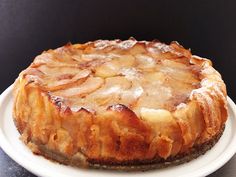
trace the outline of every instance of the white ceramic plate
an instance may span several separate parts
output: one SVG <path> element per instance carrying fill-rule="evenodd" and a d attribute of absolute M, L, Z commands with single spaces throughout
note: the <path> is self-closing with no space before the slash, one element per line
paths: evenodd
<path fill-rule="evenodd" d="M 160 176 L 171 177 L 175 176 L 188 177 L 200 177 L 205 176 L 213 172 L 218 169 L 222 166 L 235 154 L 236 150 L 236 107 L 232 100 L 228 97 L 229 111 L 229 118 L 226 124 L 226 127 L 224 132 L 218 143 L 209 151 L 204 155 L 199 157 L 191 162 L 176 166 L 162 169 L 153 170 L 145 172 L 121 172 L 100 170 L 84 169 L 77 168 L 63 165 L 50 161 L 40 156 L 34 155 L 19 139 L 19 134 L 16 129 L 13 122 L 12 117 L 12 107 L 13 103 L 12 92 L 12 86 L 4 91 L 0 97 L 0 144 L 3 150 L 14 160 L 28 170 L 35 174 L 39 176 L 48 177 L 72 177 L 76 176 L 89 177 L 106 177 L 111 176 L 115 177 L 126 176 L 145 177 L 156 177 Z"/>

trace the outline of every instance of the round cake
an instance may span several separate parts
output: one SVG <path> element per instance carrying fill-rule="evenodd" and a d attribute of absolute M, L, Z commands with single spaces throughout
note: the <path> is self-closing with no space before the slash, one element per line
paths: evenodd
<path fill-rule="evenodd" d="M 146 170 L 186 162 L 203 154 L 215 144 L 222 134 L 227 117 L 227 97 L 226 88 L 220 74 L 213 68 L 210 60 L 196 56 L 176 42 L 167 45 L 157 41 L 138 41 L 131 38 L 127 40 L 99 40 L 82 44 L 68 44 L 54 50 L 48 50 L 37 56 L 29 67 L 20 73 L 14 84 L 14 106 L 13 111 L 14 121 L 23 141 L 34 153 L 64 164 L 82 167 L 87 167 L 126 170 Z"/>

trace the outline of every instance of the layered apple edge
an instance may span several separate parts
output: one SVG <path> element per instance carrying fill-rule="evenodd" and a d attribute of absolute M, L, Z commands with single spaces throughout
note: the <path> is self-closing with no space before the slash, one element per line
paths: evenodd
<path fill-rule="evenodd" d="M 213 68 L 210 60 L 192 55 L 190 51 L 184 48 L 176 42 L 167 45 L 157 41 L 148 42 L 131 39 L 125 41 L 115 40 L 111 41 L 105 40 L 100 40 L 83 44 L 70 44 L 54 50 L 49 50 L 36 57 L 32 64 L 25 70 L 21 72 L 14 85 L 14 107 L 13 111 L 14 121 L 21 135 L 21 139 L 29 146 L 34 153 L 45 155 L 40 147 L 56 154 L 62 154 L 67 159 L 79 159 L 81 167 L 93 163 L 119 165 L 124 164 L 129 166 L 138 162 L 151 163 L 155 158 L 164 161 L 185 154 L 189 154 L 194 147 L 198 147 L 209 142 L 221 132 L 227 119 L 227 113 L 226 88 L 220 74 Z M 52 155 L 52 159 L 59 161 Z"/>

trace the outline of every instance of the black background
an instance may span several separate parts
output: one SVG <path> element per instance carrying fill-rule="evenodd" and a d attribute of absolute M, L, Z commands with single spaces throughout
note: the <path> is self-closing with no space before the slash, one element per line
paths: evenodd
<path fill-rule="evenodd" d="M 191 48 L 193 54 L 208 58 L 212 60 L 216 69 L 221 73 L 225 82 L 226 82 L 229 96 L 236 100 L 236 86 L 235 82 L 236 66 L 236 45 L 235 41 L 236 37 L 236 1 L 232 0 L 217 0 L 179 1 L 175 0 L 149 1 L 128 0 L 124 1 L 116 1 L 108 0 L 104 1 L 94 0 L 78 1 L 66 0 L 0 0 L 0 93 L 13 83 L 19 72 L 30 64 L 36 55 L 40 54 L 44 50 L 51 48 L 56 48 L 65 44 L 69 41 L 73 43 L 81 43 L 92 40 L 101 39 L 116 39 L 114 38 L 126 39 L 132 36 L 139 40 L 147 40 L 158 39 L 163 42 L 168 43 L 174 39 L 187 48 Z"/>
<path fill-rule="evenodd" d="M 173 1 L 169 0 L 155 1 L 140 1 L 136 0 L 116 1 L 108 0 L 104 1 L 90 0 L 83 1 L 59 0 L 0 0 L 0 90 L 1 92 L 11 84 L 17 76 L 19 72 L 30 64 L 35 56 L 39 54 L 44 50 L 61 46 L 65 44 L 69 41 L 73 43 L 99 39 L 113 39 L 115 38 L 126 39 L 132 36 L 139 40 L 151 40 L 155 38 L 167 43 L 173 40 L 176 40 L 187 48 L 191 48 L 192 53 L 209 58 L 213 61 L 214 67 L 220 71 L 227 85 L 229 95 L 236 101 L 236 87 L 234 75 L 236 74 L 236 45 L 235 41 L 236 37 L 236 2 L 232 0 L 223 0 Z"/>

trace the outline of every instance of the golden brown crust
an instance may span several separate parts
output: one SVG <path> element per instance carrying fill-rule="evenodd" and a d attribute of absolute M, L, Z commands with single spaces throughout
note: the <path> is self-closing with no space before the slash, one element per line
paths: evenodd
<path fill-rule="evenodd" d="M 199 146 L 212 140 L 222 129 L 227 118 L 226 87 L 220 75 L 211 65 L 211 61 L 193 55 L 177 43 L 173 42 L 169 45 L 154 41 L 150 42 L 131 39 L 125 41 L 116 40 L 112 41 L 100 40 L 83 44 L 68 45 L 54 50 L 50 50 L 36 57 L 33 63 L 19 75 L 14 87 L 14 120 L 24 142 L 29 145 L 35 153 L 42 153 L 42 147 L 56 154 L 62 154 L 68 159 L 72 159 L 77 156 L 83 156 L 85 160 L 93 159 L 94 162 L 120 164 L 127 162 L 135 163 L 135 161 L 148 163 L 154 159 L 159 159 L 163 160 L 176 157 L 189 151 L 192 147 Z"/>
<path fill-rule="evenodd" d="M 119 170 L 124 171 L 144 171 L 154 169 L 165 168 L 165 167 L 177 165 L 188 162 L 198 157 L 199 156 L 204 154 L 216 144 L 223 133 L 225 127 L 223 127 L 217 135 L 216 135 L 210 140 L 200 145 L 196 145 L 193 147 L 188 151 L 169 158 L 165 159 L 158 158 L 150 160 L 139 160 L 141 159 L 117 163 L 113 160 L 115 159 L 111 159 L 108 161 L 104 161 L 96 159 L 87 159 L 84 155 L 79 153 L 74 156 L 71 158 L 69 158 L 57 152 L 53 151 L 49 149 L 43 145 L 37 146 L 37 145 L 33 145 L 35 149 L 35 146 L 40 150 L 35 154 L 39 155 L 42 155 L 47 158 L 51 160 L 54 160 L 58 162 L 66 165 L 70 165 L 80 167 L 87 168 L 89 167 L 99 169 Z M 30 143 L 30 148 L 32 148 L 32 146 Z"/>

